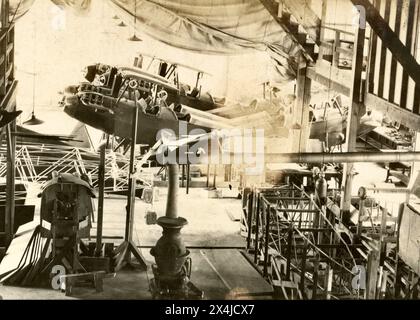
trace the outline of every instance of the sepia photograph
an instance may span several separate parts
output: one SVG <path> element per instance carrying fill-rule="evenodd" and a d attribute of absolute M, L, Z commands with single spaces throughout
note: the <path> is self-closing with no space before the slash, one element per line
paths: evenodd
<path fill-rule="evenodd" d="M 0 306 L 7 300 L 119 300 L 133 300 L 161 318 L 180 316 L 184 318 L 230 317 L 257 318 L 291 300 L 307 301 L 420 300 L 420 0 L 0 0 Z"/>

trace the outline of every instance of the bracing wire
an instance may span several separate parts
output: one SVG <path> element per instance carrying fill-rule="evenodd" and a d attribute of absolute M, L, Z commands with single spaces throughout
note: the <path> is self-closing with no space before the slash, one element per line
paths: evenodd
<path fill-rule="evenodd" d="M 319 210 L 322 215 L 325 219 L 325 220 L 332 228 L 338 237 L 343 243 L 351 257 L 355 266 L 357 265 L 356 261 L 350 249 L 345 241 L 335 229 L 333 225 L 327 218 L 326 214 L 324 210 L 318 207 L 318 206 L 315 202 L 313 203 L 316 209 Z M 308 196 L 305 192 L 304 190 L 300 190 L 307 196 Z"/>

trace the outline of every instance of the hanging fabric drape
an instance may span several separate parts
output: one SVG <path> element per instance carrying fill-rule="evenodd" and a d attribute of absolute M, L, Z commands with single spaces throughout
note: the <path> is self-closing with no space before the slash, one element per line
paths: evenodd
<path fill-rule="evenodd" d="M 172 46 L 192 51 L 208 54 L 228 55 L 241 53 L 253 50 L 267 51 L 273 60 L 274 65 L 281 78 L 288 80 L 295 78 L 297 59 L 300 50 L 297 44 L 292 39 L 278 24 L 258 0 L 118 0 L 100 0 L 109 2 L 115 9 L 118 16 L 126 23 L 132 24 L 136 13 L 136 23 L 135 28 L 153 38 Z M 92 0 L 50 0 L 60 7 L 69 8 L 78 13 L 88 12 Z M 16 16 L 20 18 L 30 7 L 35 0 L 10 0 L 12 14 L 19 3 L 19 9 Z"/>
<path fill-rule="evenodd" d="M 137 28 L 151 37 L 176 47 L 208 54 L 236 54 L 253 49 L 267 51 L 274 60 L 276 69 L 284 79 L 290 79 L 295 77 L 296 64 L 299 48 L 289 35 L 282 29 L 258 0 L 201 0 L 197 1 L 179 0 L 175 1 L 165 0 L 110 0 L 116 9 L 119 16 L 129 24 L 133 15 L 137 11 Z M 137 6 L 135 11 L 133 6 Z"/>

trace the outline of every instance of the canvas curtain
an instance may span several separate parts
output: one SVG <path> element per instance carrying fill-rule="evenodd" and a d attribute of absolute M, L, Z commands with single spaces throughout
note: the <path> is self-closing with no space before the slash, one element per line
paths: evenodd
<path fill-rule="evenodd" d="M 99 0 L 109 2 L 115 9 L 118 16 L 127 23 L 134 25 L 134 17 L 136 17 L 135 27 L 140 31 L 146 33 L 153 38 L 175 47 L 208 54 L 217 54 L 221 55 L 236 54 L 250 50 L 262 50 L 268 52 L 278 73 L 283 80 L 295 79 L 299 48 L 291 38 L 277 23 L 264 7 L 259 0 Z M 79 13 L 88 12 L 92 0 L 50 0 L 55 4 L 65 8 L 69 8 Z M 11 15 L 16 11 L 16 17 L 22 16 L 33 5 L 34 0 L 10 0 Z"/>

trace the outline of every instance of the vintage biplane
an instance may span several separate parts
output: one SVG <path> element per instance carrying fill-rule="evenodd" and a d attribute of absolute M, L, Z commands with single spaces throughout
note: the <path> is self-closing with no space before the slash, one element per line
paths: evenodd
<path fill-rule="evenodd" d="M 179 92 L 178 101 L 179 104 L 203 111 L 207 111 L 223 107 L 225 103 L 225 98 L 216 97 L 208 91 L 203 91 L 202 81 L 204 78 L 212 75 L 198 68 L 188 65 L 162 58 L 155 55 L 151 55 L 143 53 L 141 53 L 134 59 L 134 66 L 144 71 L 158 76 L 167 79 L 168 82 L 176 86 Z M 189 84 L 187 80 L 194 78 L 194 83 Z"/>
<path fill-rule="evenodd" d="M 340 96 L 336 96 L 329 101 L 325 101 L 318 105 L 314 104 L 310 106 L 309 116 L 310 122 L 310 130 L 309 139 L 315 139 L 324 143 L 327 149 L 342 145 L 345 141 L 348 113 L 348 109 L 342 105 L 341 98 Z M 359 124 L 357 134 L 359 136 L 365 135 L 382 124 L 379 121 L 373 118 L 371 111 L 367 111 L 361 118 Z"/>
<path fill-rule="evenodd" d="M 83 82 L 78 85 L 66 88 L 63 103 L 65 113 L 82 122 L 105 132 L 105 133 L 123 138 L 131 139 L 133 113 L 137 109 L 138 124 L 136 140 L 137 143 L 152 146 L 156 143 L 159 132 L 164 129 L 178 134 L 181 123 L 186 129 L 185 135 L 189 135 L 193 131 L 203 133 L 212 131 L 210 127 L 192 123 L 190 114 L 176 112 L 180 96 L 178 88 L 166 79 L 158 75 L 148 73 L 138 68 L 132 67 L 116 67 L 100 64 L 87 67 L 85 78 L 88 82 Z"/>

